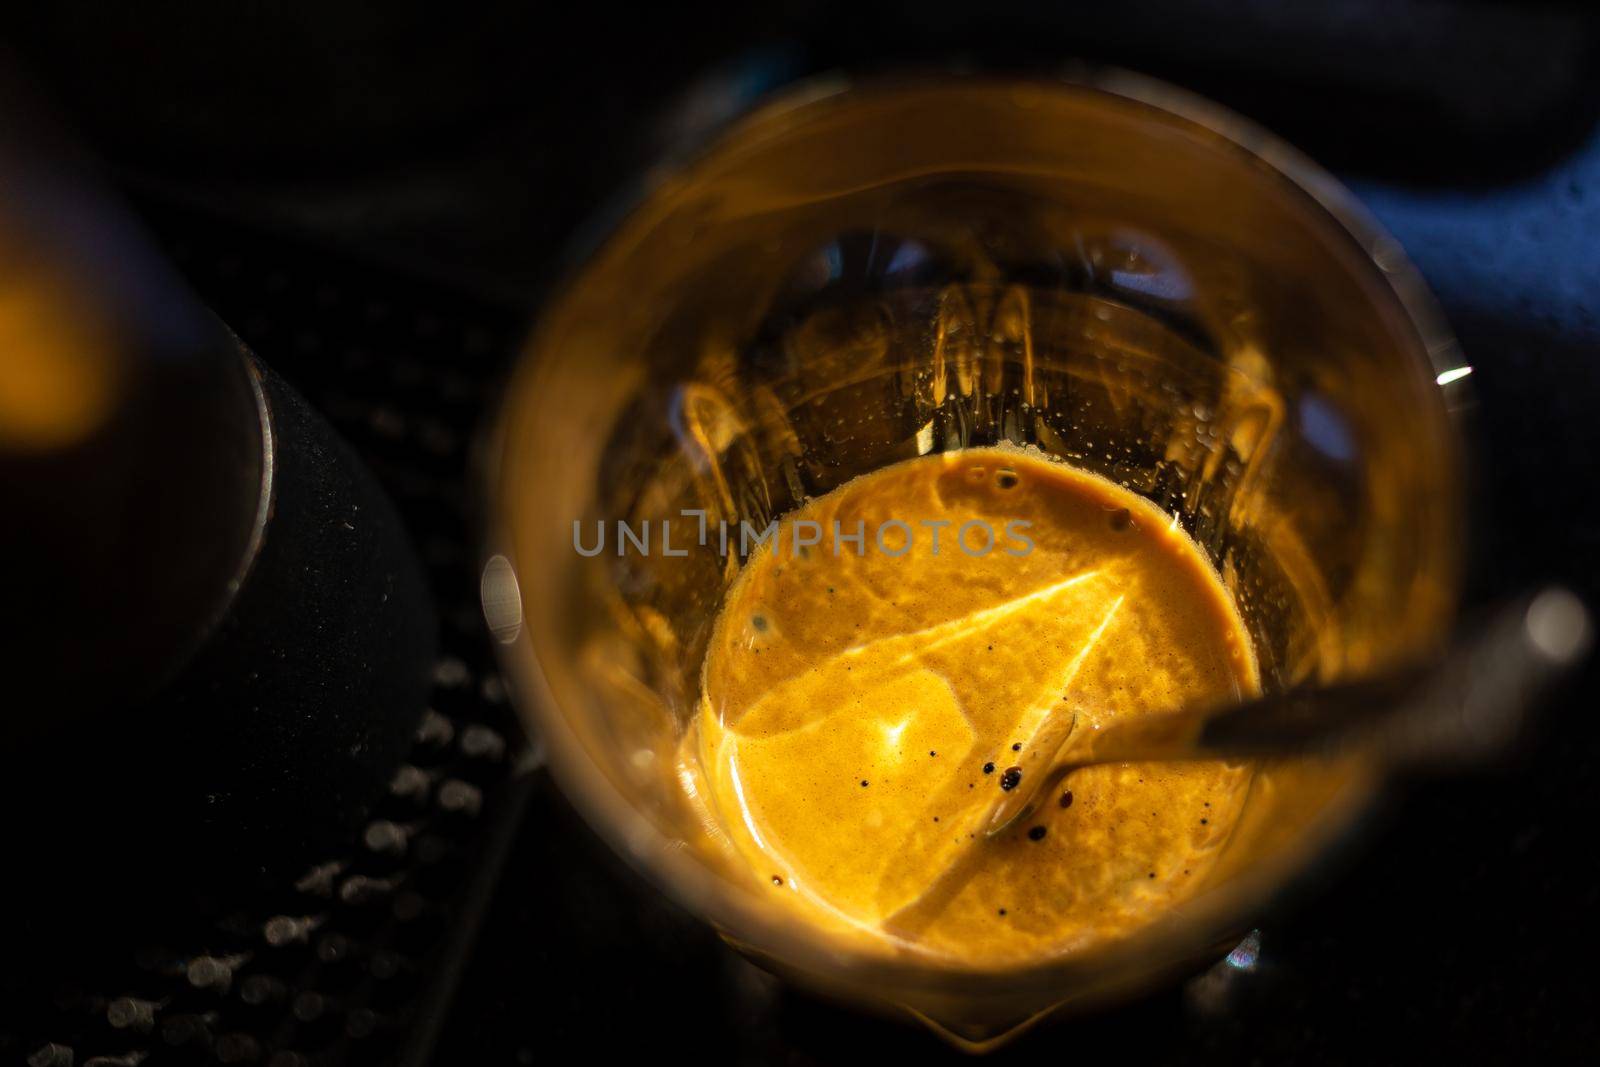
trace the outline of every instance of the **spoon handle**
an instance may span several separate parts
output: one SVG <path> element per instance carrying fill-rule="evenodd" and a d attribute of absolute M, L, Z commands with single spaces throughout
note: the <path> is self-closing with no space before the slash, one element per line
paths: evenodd
<path fill-rule="evenodd" d="M 1207 714 L 1195 740 L 1200 754 L 1238 758 L 1291 755 L 1336 756 L 1355 748 L 1366 750 L 1393 772 L 1464 769 L 1495 757 L 1517 738 L 1545 691 L 1585 657 L 1594 636 L 1587 609 L 1575 595 L 1562 588 L 1550 588 L 1514 600 L 1496 609 L 1483 624 L 1452 644 L 1440 658 L 1372 678 L 1319 689 L 1298 690 Z"/>

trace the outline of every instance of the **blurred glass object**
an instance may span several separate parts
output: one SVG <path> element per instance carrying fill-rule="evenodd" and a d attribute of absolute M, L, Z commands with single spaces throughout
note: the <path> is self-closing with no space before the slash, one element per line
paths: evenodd
<path fill-rule="evenodd" d="M 115 935 L 125 915 L 187 901 L 194 886 L 249 885 L 296 870 L 351 833 L 386 787 L 428 698 L 435 620 L 422 572 L 392 504 L 331 428 L 195 297 L 94 178 L 96 170 L 28 88 L 15 83 L 0 53 L 0 593 L 6 613 L 0 639 L 0 827 L 19 868 L 44 874 L 21 880 L 18 910 L 30 920 L 7 944 L 18 953 L 72 956 L 67 946 Z"/>

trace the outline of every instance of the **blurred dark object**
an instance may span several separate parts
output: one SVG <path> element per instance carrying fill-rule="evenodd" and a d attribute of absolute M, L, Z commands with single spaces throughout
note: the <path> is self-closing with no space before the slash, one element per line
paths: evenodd
<path fill-rule="evenodd" d="M 13 13 L 16 44 L 91 136 L 138 186 L 161 194 L 351 245 L 513 300 L 530 301 L 551 275 L 551 256 L 626 176 L 651 161 L 664 135 L 683 141 L 685 122 L 709 125 L 778 84 L 812 73 L 956 65 L 1048 70 L 1082 58 L 1155 74 L 1243 111 L 1336 170 L 1452 187 L 1505 180 L 1533 173 L 1580 141 L 1600 113 L 1596 10 L 1591 5 L 1379 0 L 1286 4 L 1265 0 L 1140 0 L 1112 5 L 826 0 L 707 7 L 572 5 L 539 7 L 502 0 L 458 6 L 376 5 L 353 0 L 237 8 L 170 0 L 125 9 L 69 0 Z"/>
<path fill-rule="evenodd" d="M 6 716 L 7 735 L 59 726 L 147 698 L 191 656 L 202 635 L 220 617 L 254 554 L 268 469 L 259 390 L 233 337 L 185 291 L 177 276 L 146 248 L 134 227 L 108 207 L 82 159 L 17 86 L 0 84 L 0 294 L 5 353 L 0 370 L 0 486 L 8 519 L 1 565 L 8 602 L 8 634 L 0 649 L 8 679 L 30 681 L 49 697 L 45 709 Z"/>
<path fill-rule="evenodd" d="M 144 843 L 166 847 L 172 826 L 125 824 L 140 866 L 130 869 L 82 855 L 66 871 L 38 870 L 9 850 L 3 857 L 28 890 L 10 912 L 41 953 L 19 960 L 15 932 L 0 937 L 0 1063 L 37 1062 L 261 1063 L 323 1066 L 425 1062 L 511 830 L 523 808 L 525 756 L 482 634 L 465 485 L 471 432 L 520 331 L 516 314 L 355 260 L 203 215 L 158 210 L 147 217 L 167 256 L 241 336 L 337 428 L 389 494 L 428 567 L 442 633 L 425 712 L 367 823 L 320 848 L 308 862 L 257 886 L 226 884 L 190 864 L 182 884 L 156 900 L 128 883 L 146 877 Z M 349 695 L 354 710 L 381 712 L 383 695 Z M 321 640 L 313 628 L 290 640 Z"/>
<path fill-rule="evenodd" d="M 98 937 L 96 921 L 168 896 L 175 885 L 236 884 L 294 868 L 353 830 L 388 782 L 425 702 L 435 629 L 425 584 L 394 509 L 331 429 L 203 308 L 93 186 L 83 163 L 15 89 L 0 94 L 6 134 L 0 165 L 0 312 L 6 350 L 0 369 L 0 496 L 6 517 L 0 565 L 7 621 L 0 666 L 7 687 L 0 721 L 0 824 L 15 864 L 34 873 L 17 888 L 39 909 L 12 940 Z"/>
<path fill-rule="evenodd" d="M 340 0 L 331 3 L 218 5 L 189 0 L 160 0 L 129 7 L 65 0 L 15 12 L 17 37 L 71 107 L 77 120 L 120 158 L 186 173 L 268 171 L 285 176 L 364 169 L 413 154 L 417 146 L 450 147 L 469 140 L 524 105 L 540 71 L 532 63 L 543 49 L 557 48 L 535 6 L 504 1 L 443 7 L 414 0 L 385 4 Z"/>
<path fill-rule="evenodd" d="M 1274 114 L 1257 116 L 1294 141 L 1299 131 L 1348 151 L 1323 160 L 1348 166 L 1352 150 L 1379 166 L 1397 145 L 1413 151 L 1418 143 L 1507 173 L 1535 166 L 1524 149 L 1559 130 L 1578 131 L 1595 117 L 1596 16 L 1590 4 L 1462 2 L 1458 0 L 1356 0 L 1288 5 L 1261 0 L 1139 0 L 1119 5 L 1054 6 L 1007 0 L 978 7 L 945 0 L 795 1 L 766 7 L 639 8 L 623 13 L 600 4 L 545 10 L 503 0 L 443 8 L 413 0 L 379 6 L 358 0 L 222 8 L 195 0 L 163 0 L 127 8 L 64 0 L 19 13 L 18 39 L 100 142 L 134 164 L 175 173 L 259 172 L 295 177 L 381 169 L 392 163 L 450 154 L 523 125 L 577 134 L 610 89 L 676 91 L 686 76 L 754 45 L 785 43 L 804 55 L 809 70 L 955 61 L 1017 68 L 1084 58 L 1167 71 L 1169 77 L 1227 102 L 1228 90 L 1273 88 Z M 628 133 L 604 122 L 587 139 L 597 143 Z M 566 153 L 576 145 L 567 138 L 542 145 L 548 153 Z"/>

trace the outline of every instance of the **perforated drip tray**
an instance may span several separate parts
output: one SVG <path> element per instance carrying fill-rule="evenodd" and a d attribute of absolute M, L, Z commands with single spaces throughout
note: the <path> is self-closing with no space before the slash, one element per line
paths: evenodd
<path fill-rule="evenodd" d="M 171 914 L 191 916 L 159 939 L 125 930 L 133 949 L 59 962 L 68 979 L 46 983 L 13 972 L 0 976 L 0 1062 L 49 1067 L 183 1063 L 257 1063 L 278 1066 L 424 1062 L 530 786 L 525 747 L 508 711 L 472 594 L 477 588 L 467 512 L 469 443 L 520 327 L 517 312 L 341 256 L 300 248 L 208 218 L 159 209 L 153 220 L 168 250 L 214 310 L 332 421 L 374 469 L 400 508 L 428 568 L 442 620 L 432 702 L 386 798 L 355 841 L 257 899 L 171 901 Z"/>

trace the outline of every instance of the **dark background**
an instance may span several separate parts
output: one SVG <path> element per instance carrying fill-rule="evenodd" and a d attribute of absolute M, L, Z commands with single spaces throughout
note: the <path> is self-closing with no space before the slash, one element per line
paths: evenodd
<path fill-rule="evenodd" d="M 1470 594 L 1475 602 L 1558 578 L 1600 604 L 1593 554 L 1600 531 L 1593 458 L 1600 444 L 1600 36 L 1588 5 L 1384 2 L 1326 4 L 1129 2 L 1115 4 L 783 3 L 762 8 L 535 4 L 240 5 L 164 0 L 123 7 L 62 0 L 13 15 L 8 39 L 159 235 L 174 217 L 199 218 L 464 293 L 516 323 L 647 164 L 702 137 L 759 94 L 809 72 L 949 65 L 1045 71 L 1079 57 L 1132 67 L 1206 94 L 1271 128 L 1339 174 L 1398 237 L 1436 291 L 1475 371 L 1483 508 Z M 1600 810 L 1593 667 L 1552 708 L 1540 742 L 1503 773 L 1414 789 L 1338 874 L 1262 924 L 1263 966 L 1213 998 L 1196 984 L 1034 1034 L 1004 1054 L 1155 1062 L 1594 1061 L 1600 1049 L 1595 829 Z M 822 1063 L 944 1054 L 919 1031 L 846 1013 L 776 985 L 625 870 L 581 825 L 541 774 L 441 1035 L 437 1063 L 537 1063 L 558 1040 L 593 1058 L 696 1053 L 714 1061 Z M 202 297 L 227 289 L 214 264 L 188 268 Z M 237 325 L 270 363 L 275 350 Z"/>

